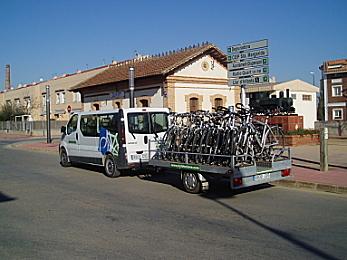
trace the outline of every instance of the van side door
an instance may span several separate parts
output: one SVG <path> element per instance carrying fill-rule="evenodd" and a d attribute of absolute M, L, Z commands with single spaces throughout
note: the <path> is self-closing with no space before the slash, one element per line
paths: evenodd
<path fill-rule="evenodd" d="M 78 143 L 78 136 L 77 129 L 79 116 L 78 114 L 74 114 L 70 119 L 67 125 L 66 131 L 66 135 L 64 138 L 66 142 L 66 146 L 68 155 L 72 161 L 76 161 L 76 158 L 73 157 L 77 157 L 79 152 Z"/>
<path fill-rule="evenodd" d="M 98 115 L 94 114 L 89 114 L 87 115 L 81 115 L 80 121 L 79 134 L 79 157 L 80 155 L 79 161 L 86 163 L 102 165 L 102 156 L 98 149 L 99 140 L 98 121 Z"/>

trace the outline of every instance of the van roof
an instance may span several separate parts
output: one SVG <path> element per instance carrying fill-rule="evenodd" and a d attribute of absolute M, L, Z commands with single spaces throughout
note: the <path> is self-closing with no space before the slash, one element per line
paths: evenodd
<path fill-rule="evenodd" d="M 167 108 L 156 108 L 146 107 L 143 107 L 139 108 L 125 108 L 121 109 L 103 110 L 91 111 L 77 112 L 73 114 L 84 115 L 102 114 L 117 113 L 121 110 L 123 110 L 124 113 L 135 112 L 165 112 L 169 113 L 169 109 Z"/>

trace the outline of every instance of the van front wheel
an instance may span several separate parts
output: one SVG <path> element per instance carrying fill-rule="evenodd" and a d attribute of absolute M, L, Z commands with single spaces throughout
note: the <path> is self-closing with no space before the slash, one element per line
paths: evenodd
<path fill-rule="evenodd" d="M 114 157 L 110 154 L 106 156 L 105 163 L 105 175 L 112 178 L 120 176 L 121 173 L 120 172 L 117 168 L 117 166 Z"/>
<path fill-rule="evenodd" d="M 70 164 L 69 160 L 66 150 L 63 148 L 61 148 L 60 153 L 60 163 L 63 167 L 67 167 L 71 166 L 71 162 Z"/>

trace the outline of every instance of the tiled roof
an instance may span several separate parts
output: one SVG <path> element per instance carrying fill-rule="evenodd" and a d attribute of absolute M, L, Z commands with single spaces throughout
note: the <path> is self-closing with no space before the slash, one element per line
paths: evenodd
<path fill-rule="evenodd" d="M 324 62 L 322 66 L 319 68 L 322 70 L 326 73 L 328 74 L 335 73 L 340 73 L 347 72 L 347 59 L 339 59 L 337 60 L 333 60 Z"/>
<path fill-rule="evenodd" d="M 70 90 L 74 90 L 92 86 L 94 86 L 112 83 L 128 80 L 129 68 L 134 66 L 135 70 L 135 78 L 147 77 L 161 75 L 167 75 L 183 65 L 204 54 L 209 54 L 225 66 L 227 59 L 225 54 L 212 44 L 203 44 L 205 45 L 191 47 L 169 52 L 161 55 L 157 55 L 146 57 L 142 57 L 132 60 L 125 61 L 110 65 L 108 69 L 81 83 L 71 87 Z"/>

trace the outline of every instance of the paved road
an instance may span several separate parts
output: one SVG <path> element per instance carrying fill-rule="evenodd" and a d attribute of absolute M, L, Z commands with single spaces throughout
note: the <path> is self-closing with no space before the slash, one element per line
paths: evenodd
<path fill-rule="evenodd" d="M 347 254 L 347 197 L 335 194 L 312 192 L 275 187 L 266 187 L 248 192 L 232 194 L 224 182 L 213 183 L 212 191 L 202 196 L 187 194 L 181 190 L 177 176 L 167 174 L 144 178 L 132 175 L 110 180 L 94 169 L 78 168 L 61 168 L 56 155 L 7 149 L 0 145 L 0 259 L 125 259 L 231 259 L 236 258 L 259 259 L 269 258 L 284 259 L 344 259 Z"/>

